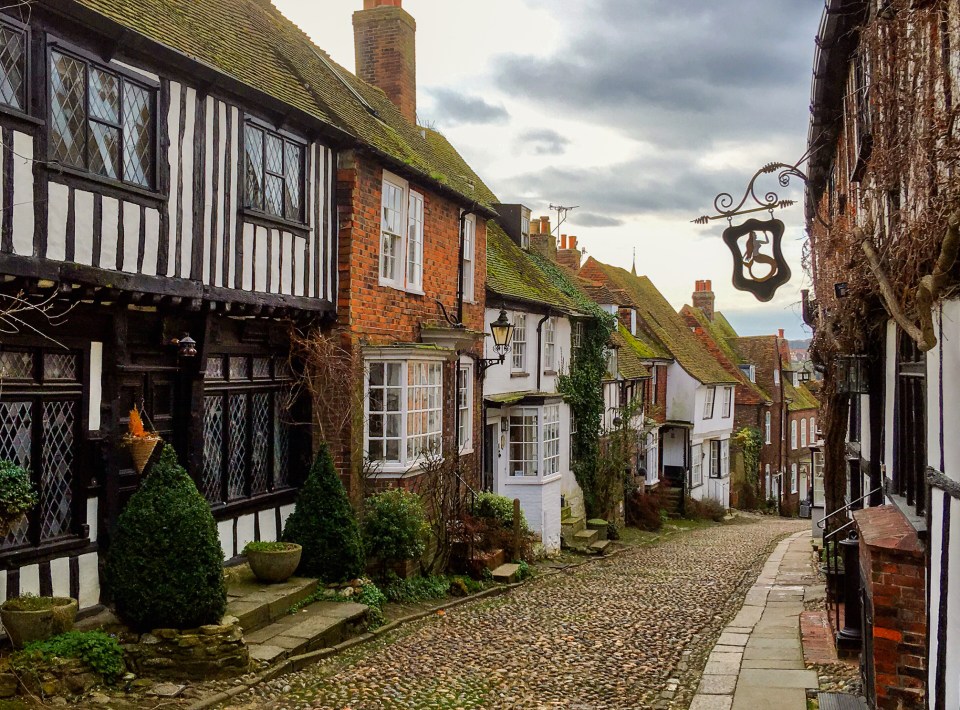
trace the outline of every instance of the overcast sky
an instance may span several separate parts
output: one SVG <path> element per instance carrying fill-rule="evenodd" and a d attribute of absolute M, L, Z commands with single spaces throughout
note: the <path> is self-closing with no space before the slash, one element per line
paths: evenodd
<path fill-rule="evenodd" d="M 762 304 L 731 286 L 732 257 L 720 238 L 725 221 L 693 226 L 689 220 L 712 210 L 713 197 L 720 191 L 734 192 L 738 202 L 753 171 L 769 161 L 794 162 L 805 150 L 814 39 L 823 7 L 820 0 L 404 0 L 403 6 L 417 21 L 418 117 L 445 134 L 502 202 L 520 202 L 545 215 L 550 204 L 575 206 L 561 232 L 577 235 L 590 256 L 629 269 L 635 248 L 638 273 L 647 274 L 676 308 L 689 302 L 695 279 L 712 279 L 718 305 L 743 335 L 773 333 L 782 326 L 790 337 L 809 337 L 799 319 L 799 290 L 808 283 L 800 265 L 804 212 L 799 204 L 776 215 L 786 223 L 785 248 L 794 276 L 770 303 Z M 273 0 L 276 5 L 346 68 L 354 69 L 352 14 L 363 0 Z M 779 195 L 801 201 L 802 185 L 795 184 Z M 778 188 L 773 180 L 758 187 Z"/>

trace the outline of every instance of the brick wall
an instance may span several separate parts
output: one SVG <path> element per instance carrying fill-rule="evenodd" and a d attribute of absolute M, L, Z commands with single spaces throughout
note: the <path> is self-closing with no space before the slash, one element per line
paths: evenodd
<path fill-rule="evenodd" d="M 449 314 L 456 315 L 459 262 L 459 205 L 413 182 L 409 187 L 424 196 L 424 241 L 423 296 L 379 284 L 381 204 L 383 167 L 370 157 L 347 150 L 341 154 L 337 177 L 339 234 L 339 261 L 338 324 L 346 346 L 351 349 L 366 345 L 410 344 L 420 342 L 421 323 L 442 321 L 442 315 L 436 301 L 441 301 Z M 486 220 L 477 215 L 474 254 L 474 303 L 464 302 L 463 321 L 469 330 L 485 331 L 484 311 L 486 260 Z M 355 417 L 348 441 L 338 453 L 337 462 L 346 484 L 353 493 L 362 487 L 359 452 L 362 451 L 363 417 Z M 444 367 L 444 453 L 449 456 L 455 448 L 456 364 L 452 362 Z M 479 481 L 478 454 L 482 431 L 480 417 L 482 394 L 478 380 L 474 378 L 473 439 L 476 453 L 463 456 L 471 486 Z M 469 352 L 480 356 L 482 346 L 478 343 Z"/>
<path fill-rule="evenodd" d="M 400 7 L 400 3 L 395 0 L 388 5 L 377 2 L 365 2 L 365 9 L 354 13 L 353 18 L 355 42 L 355 55 L 357 75 L 366 82 L 381 89 L 399 109 L 402 115 L 411 123 L 416 125 L 416 65 L 415 38 L 416 24 L 412 16 Z"/>
<path fill-rule="evenodd" d="M 872 655 L 863 659 L 869 678 L 871 669 L 877 710 L 895 710 L 924 707 L 926 668 L 925 658 L 926 618 L 924 553 L 916 532 L 894 506 L 888 505 L 857 511 L 854 515 L 859 536 L 860 571 L 868 607 L 872 607 L 873 626 L 863 631 L 872 635 Z"/>

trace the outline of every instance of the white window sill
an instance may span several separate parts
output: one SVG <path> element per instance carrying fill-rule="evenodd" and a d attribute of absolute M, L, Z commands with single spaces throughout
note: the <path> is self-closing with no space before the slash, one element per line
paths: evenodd
<path fill-rule="evenodd" d="M 474 453 L 474 448 L 471 442 L 470 444 L 460 449 L 459 454 L 461 455 L 465 455 Z"/>
<path fill-rule="evenodd" d="M 549 477 L 543 478 L 539 476 L 508 476 L 505 481 L 505 485 L 539 486 L 541 486 L 559 479 L 562 474 L 551 474 Z"/>
<path fill-rule="evenodd" d="M 370 478 L 379 479 L 377 478 L 388 479 L 399 479 L 419 475 L 422 471 L 422 466 L 418 465 L 407 465 L 391 462 L 389 463 L 383 463 L 379 464 L 375 471 L 369 474 Z"/>
<path fill-rule="evenodd" d="M 529 377 L 529 373 L 525 371 L 517 370 L 511 372 L 509 376 L 519 378 L 524 377 Z"/>

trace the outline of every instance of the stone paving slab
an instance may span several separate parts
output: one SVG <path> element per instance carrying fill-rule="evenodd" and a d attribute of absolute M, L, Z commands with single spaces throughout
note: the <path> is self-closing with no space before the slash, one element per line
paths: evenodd
<path fill-rule="evenodd" d="M 732 710 L 806 710 L 806 688 L 818 688 L 818 674 L 805 668 L 800 630 L 800 618 L 806 593 L 805 583 L 816 584 L 809 549 L 809 533 L 803 531 L 778 544 L 769 558 L 739 613 L 721 635 L 718 645 L 710 656 L 690 710 L 720 708 Z M 742 648 L 742 657 L 734 663 L 735 654 L 729 651 Z"/>

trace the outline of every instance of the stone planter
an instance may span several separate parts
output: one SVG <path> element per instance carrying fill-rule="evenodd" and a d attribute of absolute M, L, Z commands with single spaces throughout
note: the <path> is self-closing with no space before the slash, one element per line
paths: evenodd
<path fill-rule="evenodd" d="M 294 543 L 276 543 L 283 546 L 283 549 L 271 550 L 251 550 L 246 552 L 246 557 L 252 571 L 259 581 L 269 583 L 277 583 L 284 582 L 294 574 L 300 562 L 302 547 Z"/>
<path fill-rule="evenodd" d="M 48 638 L 72 630 L 78 609 L 78 600 L 61 597 L 38 597 L 36 598 L 16 598 L 8 600 L 0 606 L 0 619 L 7 634 L 15 648 L 21 648 L 28 643 Z"/>

